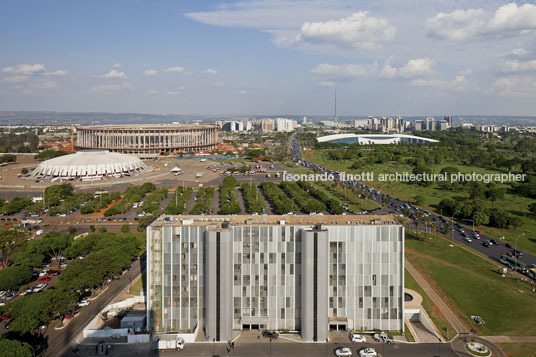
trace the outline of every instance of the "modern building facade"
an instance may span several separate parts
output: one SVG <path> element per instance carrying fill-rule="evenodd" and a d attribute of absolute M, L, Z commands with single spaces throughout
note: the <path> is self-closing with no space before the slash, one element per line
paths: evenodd
<path fill-rule="evenodd" d="M 234 329 L 299 330 L 304 341 L 326 341 L 329 329 L 364 329 L 403 330 L 404 245 L 403 241 L 404 229 L 388 216 L 174 216 L 158 218 L 147 230 L 148 263 L 147 268 L 147 319 L 150 329 L 156 333 L 184 332 L 193 331 L 197 325 L 204 329 L 207 340 L 228 341 Z"/>
<path fill-rule="evenodd" d="M 77 128 L 77 147 L 85 149 L 103 149 L 117 152 L 135 154 L 160 154 L 180 152 L 194 152 L 215 149 L 220 141 L 220 127 L 213 125 L 201 125 L 159 124 L 157 125 L 113 125 L 83 126 Z"/>

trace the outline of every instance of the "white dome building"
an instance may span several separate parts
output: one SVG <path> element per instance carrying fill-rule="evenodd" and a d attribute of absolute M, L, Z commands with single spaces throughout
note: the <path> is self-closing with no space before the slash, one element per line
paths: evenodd
<path fill-rule="evenodd" d="M 49 178 L 53 179 L 55 178 L 70 179 L 75 178 L 95 180 L 99 180 L 106 176 L 119 177 L 130 174 L 135 172 L 140 173 L 149 168 L 139 158 L 134 156 L 106 151 L 83 151 L 47 160 L 39 164 L 37 168 L 32 172 L 32 176 L 42 179 Z"/>

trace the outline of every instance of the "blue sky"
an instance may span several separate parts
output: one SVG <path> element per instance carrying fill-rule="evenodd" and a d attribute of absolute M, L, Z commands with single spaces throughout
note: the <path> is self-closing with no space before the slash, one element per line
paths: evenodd
<path fill-rule="evenodd" d="M 343 115 L 422 115 L 465 114 L 535 115 L 536 81 L 536 2 L 436 0 L 380 0 L 372 1 L 318 0 L 212 1 L 20 1 L 3 0 L 0 5 L 0 110 L 36 110 L 203 114 L 328 114 L 333 112 L 333 85 L 337 87 L 339 113 Z"/>

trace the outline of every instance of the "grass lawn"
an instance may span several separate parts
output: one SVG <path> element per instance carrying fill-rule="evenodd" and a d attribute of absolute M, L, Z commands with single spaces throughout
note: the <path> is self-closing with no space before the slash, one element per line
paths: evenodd
<path fill-rule="evenodd" d="M 499 265 L 473 253 L 461 245 L 454 243 L 452 248 L 448 239 L 437 236 L 419 240 L 414 233 L 408 231 L 406 235 L 406 258 L 428 279 L 431 284 L 465 323 L 468 327 L 474 329 L 479 335 L 536 335 L 536 327 L 533 319 L 528 316 L 536 316 L 536 296 L 530 292 L 528 284 L 519 283 L 512 277 L 503 278 L 498 272 Z M 478 325 L 470 318 L 471 314 L 480 316 L 485 320 L 485 325 Z"/>
<path fill-rule="evenodd" d="M 410 342 L 415 342 L 415 340 L 413 336 L 410 332 L 408 327 L 407 324 L 405 324 L 404 335 L 405 336 L 407 341 Z"/>
<path fill-rule="evenodd" d="M 536 343 L 510 343 L 506 344 L 497 344 L 503 351 L 507 357 L 536 357 Z"/>
<path fill-rule="evenodd" d="M 462 199 L 468 197 L 468 193 L 443 190 L 435 184 L 428 186 L 392 181 L 379 181 L 379 174 L 390 174 L 407 172 L 411 174 L 413 169 L 411 165 L 392 162 L 369 165 L 365 168 L 356 170 L 349 167 L 353 164 L 351 160 L 329 160 L 327 155 L 328 151 L 324 150 L 307 151 L 310 160 L 325 167 L 348 173 L 374 172 L 375 181 L 366 183 L 376 188 L 395 197 L 412 202 L 418 194 L 425 198 L 422 207 L 440 213 L 437 206 L 441 200 L 445 198 Z M 495 202 L 494 206 L 499 207 L 523 219 L 523 225 L 515 229 L 502 229 L 483 226 L 478 226 L 479 230 L 495 238 L 503 236 L 513 245 L 513 240 L 522 233 L 526 233 L 525 237 L 519 239 L 517 243 L 520 250 L 529 252 L 536 255 L 536 219 L 529 214 L 528 206 L 536 200 L 512 193 L 508 184 L 497 184 L 497 187 L 503 187 L 506 191 L 504 198 Z M 455 162 L 445 162 L 441 164 L 434 164 L 428 165 L 434 173 L 439 173 L 442 168 L 447 166 L 456 168 L 461 173 L 487 173 L 491 174 L 504 173 L 504 171 L 460 164 Z M 468 227 L 472 223 L 468 221 L 461 221 Z"/>
<path fill-rule="evenodd" d="M 422 306 L 430 317 L 437 328 L 443 336 L 445 338 L 449 340 L 455 336 L 455 330 L 441 312 L 432 301 L 426 293 L 406 269 L 405 272 L 405 288 L 413 290 L 417 292 L 421 295 L 423 299 Z M 447 328 L 449 332 L 449 336 L 447 336 Z"/>
<path fill-rule="evenodd" d="M 146 282 L 146 273 L 143 273 L 141 277 L 133 284 L 131 286 L 129 290 L 129 293 L 136 296 L 140 295 L 140 291 L 145 290 Z"/>
<path fill-rule="evenodd" d="M 320 181 L 315 183 L 315 186 L 329 194 L 337 198 L 343 202 L 348 204 L 351 211 L 357 212 L 367 210 L 371 210 L 380 206 L 372 199 L 366 200 L 360 197 L 349 189 L 334 181 L 333 183 L 329 182 L 324 182 Z"/>

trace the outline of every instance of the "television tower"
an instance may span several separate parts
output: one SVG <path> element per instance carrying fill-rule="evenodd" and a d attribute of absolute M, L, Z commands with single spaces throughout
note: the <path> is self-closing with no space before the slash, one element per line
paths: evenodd
<path fill-rule="evenodd" d="M 336 126 L 337 124 L 337 94 L 336 87 L 334 87 L 334 122 Z"/>

